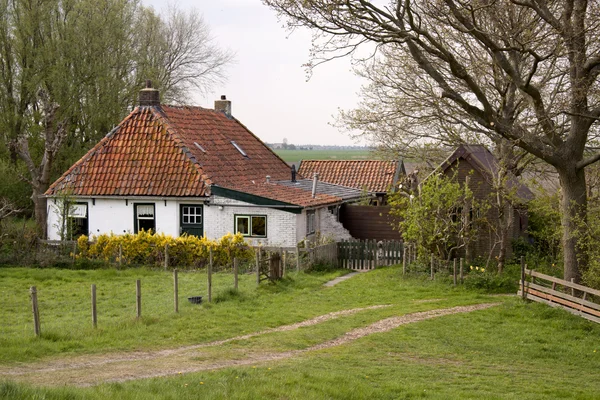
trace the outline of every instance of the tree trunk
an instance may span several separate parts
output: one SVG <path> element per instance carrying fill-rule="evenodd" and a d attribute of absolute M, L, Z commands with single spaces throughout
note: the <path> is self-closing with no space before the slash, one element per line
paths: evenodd
<path fill-rule="evenodd" d="M 578 245 L 579 234 L 580 230 L 584 225 L 587 219 L 587 199 L 585 175 L 584 169 L 567 168 L 563 169 L 558 169 L 562 192 L 561 207 L 561 223 L 563 230 L 563 239 L 564 279 L 569 281 L 573 278 L 576 283 L 580 282 L 581 276 L 581 269 L 586 267 L 587 263 L 587 256 L 583 248 Z"/>
<path fill-rule="evenodd" d="M 34 203 L 35 218 L 39 236 L 42 240 L 47 238 L 47 199 L 43 195 L 45 191 L 40 191 L 35 188 L 33 190 L 32 197 L 31 197 Z"/>

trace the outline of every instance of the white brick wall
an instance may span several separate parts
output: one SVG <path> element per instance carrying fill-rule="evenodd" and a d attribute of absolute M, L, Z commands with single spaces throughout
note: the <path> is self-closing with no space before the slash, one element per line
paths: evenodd
<path fill-rule="evenodd" d="M 297 215 L 290 212 L 264 207 L 257 207 L 247 203 L 218 196 L 213 196 L 211 199 L 212 206 L 204 208 L 205 216 L 205 229 L 206 235 L 210 238 L 219 238 L 228 233 L 234 233 L 234 225 L 235 215 L 267 215 L 267 238 L 249 238 L 248 240 L 251 244 L 256 245 L 261 244 L 269 246 L 276 246 L 291 247 L 296 246 L 297 242 L 296 231 Z M 216 204 L 223 205 L 221 210 Z"/>
<path fill-rule="evenodd" d="M 295 247 L 297 243 L 306 237 L 306 210 L 298 214 L 266 207 L 257 207 L 248 203 L 217 196 L 212 196 L 211 201 L 212 205 L 203 207 L 204 215 L 204 231 L 206 236 L 212 239 L 218 239 L 228 233 L 234 233 L 234 215 L 267 215 L 267 238 L 249 238 L 248 241 L 253 245 L 263 244 L 269 246 Z M 76 202 L 87 202 L 88 206 L 89 226 L 89 233 L 93 235 L 115 233 L 134 232 L 134 222 L 133 203 L 148 203 L 155 204 L 156 231 L 175 236 L 179 236 L 180 217 L 179 210 L 181 204 L 203 204 L 203 199 L 199 199 L 186 201 L 155 199 L 133 200 L 96 198 L 95 204 L 89 199 L 77 199 Z M 331 237 L 336 240 L 350 238 L 349 234 L 328 210 L 324 207 L 316 211 L 316 230 L 320 232 L 323 237 Z M 53 199 L 48 200 L 48 227 L 49 239 L 58 240 L 59 236 L 57 227 L 59 223 Z M 222 204 L 222 210 L 215 204 Z"/>
<path fill-rule="evenodd" d="M 339 221 L 338 223 L 336 216 L 329 212 L 326 207 L 318 210 L 319 218 L 319 226 L 321 234 L 323 238 L 331 238 L 336 241 L 347 240 L 352 238 L 348 230 L 347 231 Z"/>

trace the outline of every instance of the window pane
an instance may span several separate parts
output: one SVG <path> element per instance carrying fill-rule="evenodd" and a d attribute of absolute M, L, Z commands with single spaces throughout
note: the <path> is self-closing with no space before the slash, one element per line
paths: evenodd
<path fill-rule="evenodd" d="M 87 214 L 87 204 L 72 204 L 70 207 L 68 216 L 74 218 L 86 218 Z"/>
<path fill-rule="evenodd" d="M 155 223 L 154 219 L 141 219 L 139 220 L 138 221 L 138 231 L 144 230 L 147 231 L 154 231 L 155 229 Z"/>
<path fill-rule="evenodd" d="M 252 236 L 266 236 L 266 217 L 264 216 L 253 216 L 252 219 Z"/>
<path fill-rule="evenodd" d="M 248 235 L 250 234 L 249 227 L 249 217 L 236 217 L 236 232 L 238 232 L 244 235 Z"/>
<path fill-rule="evenodd" d="M 138 205 L 137 208 L 137 213 L 138 217 L 154 217 L 154 206 L 152 205 Z"/>
<path fill-rule="evenodd" d="M 184 215 L 183 218 L 183 223 L 189 223 L 189 219 L 187 215 Z"/>

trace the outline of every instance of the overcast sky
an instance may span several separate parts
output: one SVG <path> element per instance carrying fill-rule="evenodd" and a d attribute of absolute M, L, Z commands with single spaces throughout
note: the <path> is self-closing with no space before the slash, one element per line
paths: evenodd
<path fill-rule="evenodd" d="M 282 26 L 284 22 L 278 22 L 276 14 L 259 0 L 226 0 L 208 1 L 180 0 L 175 4 L 181 9 L 193 8 L 202 14 L 217 42 L 221 47 L 230 49 L 236 53 L 236 63 L 229 67 L 227 83 L 204 97 L 199 96 L 195 98 L 196 105 L 213 108 L 215 100 L 223 94 L 232 102 L 232 114 L 265 142 L 280 142 L 286 137 L 289 143 L 300 144 L 324 144 L 347 145 L 357 144 L 345 133 L 340 133 L 338 129 L 330 126 L 339 109 L 351 109 L 357 104 L 360 79 L 352 74 L 350 60 L 338 60 L 318 67 L 308 82 L 303 64 L 307 62 L 310 46 L 310 33 L 306 31 L 295 31 L 290 35 Z M 153 6 L 158 12 L 167 7 L 168 2 L 159 0 L 141 0 L 144 4 Z"/>

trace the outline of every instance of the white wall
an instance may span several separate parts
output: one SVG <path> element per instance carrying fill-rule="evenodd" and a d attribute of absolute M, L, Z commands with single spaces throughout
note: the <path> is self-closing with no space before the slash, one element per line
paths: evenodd
<path fill-rule="evenodd" d="M 211 206 L 204 208 L 205 218 L 205 232 L 208 237 L 213 238 L 219 238 L 228 233 L 234 233 L 234 217 L 236 214 L 241 215 L 267 215 L 267 238 L 247 238 L 252 245 L 264 244 L 262 245 L 273 246 L 293 247 L 297 245 L 296 230 L 297 214 L 271 208 L 261 207 L 257 207 L 247 203 L 218 196 L 211 197 Z M 223 205 L 221 210 L 216 204 Z"/>
<path fill-rule="evenodd" d="M 348 230 L 345 229 L 342 224 L 338 221 L 336 216 L 329 212 L 328 207 L 322 207 L 315 210 L 315 232 L 319 232 L 322 240 L 332 239 L 336 241 L 339 241 L 343 239 L 347 240 L 352 238 Z M 311 241 L 316 240 L 316 234 L 306 235 L 307 221 L 306 210 L 304 210 L 297 217 L 296 229 L 297 241 L 300 241 L 306 238 Z"/>
<path fill-rule="evenodd" d="M 296 224 L 306 220 L 305 214 L 296 214 L 271 208 L 259 207 L 254 207 L 250 204 L 213 195 L 211 202 L 225 205 L 221 209 L 216 205 L 204 206 L 204 231 L 206 236 L 212 239 L 217 239 L 228 233 L 234 233 L 234 214 L 251 215 L 267 215 L 267 238 L 247 238 L 252 245 L 260 245 L 292 247 L 305 236 L 305 224 L 302 230 L 297 229 Z M 155 199 L 133 200 L 96 198 L 94 205 L 91 199 L 76 199 L 77 202 L 86 202 L 88 206 L 89 235 L 134 233 L 134 203 L 155 204 L 155 219 L 157 232 L 179 237 L 180 216 L 178 207 L 182 204 L 203 204 L 203 199 L 185 201 L 177 200 L 167 200 Z M 58 200 L 48 199 L 48 235 L 50 240 L 59 240 L 59 216 L 56 212 Z M 297 232 L 303 232 L 299 240 L 297 237 Z"/>

